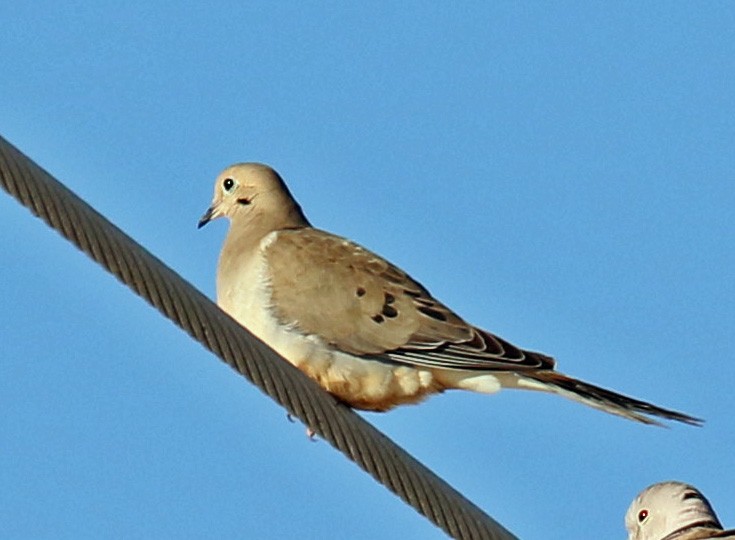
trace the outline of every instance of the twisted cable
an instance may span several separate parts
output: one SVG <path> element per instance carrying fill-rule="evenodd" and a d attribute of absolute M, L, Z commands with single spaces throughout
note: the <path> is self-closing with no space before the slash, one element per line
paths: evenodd
<path fill-rule="evenodd" d="M 515 537 L 475 505 L 366 421 L 338 401 L 255 337 L 200 292 L 0 136 L 0 185 L 17 200 L 141 297 L 283 407 L 382 484 L 452 537 L 462 539 L 511 540 Z"/>

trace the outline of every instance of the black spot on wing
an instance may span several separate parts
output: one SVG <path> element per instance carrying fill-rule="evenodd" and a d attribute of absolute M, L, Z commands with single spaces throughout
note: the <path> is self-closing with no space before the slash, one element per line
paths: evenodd
<path fill-rule="evenodd" d="M 398 314 L 397 310 L 391 306 L 386 304 L 385 304 L 382 309 L 381 313 L 386 317 L 391 318 L 395 318 Z"/>

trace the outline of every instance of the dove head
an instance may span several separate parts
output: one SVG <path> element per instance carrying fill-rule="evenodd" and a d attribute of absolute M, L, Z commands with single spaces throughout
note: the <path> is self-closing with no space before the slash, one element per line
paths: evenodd
<path fill-rule="evenodd" d="M 665 482 L 652 485 L 639 494 L 626 513 L 625 522 L 629 540 L 674 540 L 686 531 L 696 527 L 706 527 L 718 530 L 723 528 L 707 499 L 693 486 L 679 482 Z"/>
<path fill-rule="evenodd" d="M 306 226 L 308 223 L 299 205 L 293 198 L 279 174 L 269 166 L 257 163 L 242 163 L 233 165 L 224 170 L 216 179 L 212 204 L 198 222 L 198 228 L 202 227 L 212 220 L 225 216 L 235 224 L 241 223 L 248 226 L 255 225 L 264 229 L 274 230 L 285 228 Z"/>

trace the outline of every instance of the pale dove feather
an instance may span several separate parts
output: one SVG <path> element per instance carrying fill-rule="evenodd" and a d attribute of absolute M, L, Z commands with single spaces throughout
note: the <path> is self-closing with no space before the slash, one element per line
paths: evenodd
<path fill-rule="evenodd" d="M 507 387 L 556 393 L 610 413 L 649 424 L 657 423 L 651 416 L 697 425 L 701 420 L 609 391 L 554 371 L 555 359 L 540 353 L 523 350 L 490 333 L 469 324 L 437 300 L 422 285 L 384 259 L 353 242 L 312 227 L 279 175 L 271 168 L 262 164 L 248 163 L 231 166 L 217 177 L 212 205 L 198 223 L 200 227 L 215 218 L 227 216 L 232 222 L 220 256 L 217 273 L 217 301 L 219 306 L 268 345 L 342 401 L 358 409 L 384 411 L 401 404 L 418 402 L 432 394 L 455 388 L 491 393 Z"/>
<path fill-rule="evenodd" d="M 735 530 L 724 530 L 710 504 L 700 491 L 688 484 L 673 481 L 658 483 L 650 486 L 639 494 L 628 509 L 625 520 L 629 540 L 695 540 L 735 538 Z"/>

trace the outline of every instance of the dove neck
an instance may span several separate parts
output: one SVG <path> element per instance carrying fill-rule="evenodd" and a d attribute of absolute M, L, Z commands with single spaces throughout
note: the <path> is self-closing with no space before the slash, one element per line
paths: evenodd
<path fill-rule="evenodd" d="M 299 205 L 295 201 L 290 204 L 281 206 L 279 212 L 255 209 L 251 213 L 233 218 L 224 246 L 224 251 L 248 252 L 253 249 L 257 249 L 261 241 L 272 232 L 284 229 L 292 229 L 310 227 L 310 223 L 304 215 Z"/>

